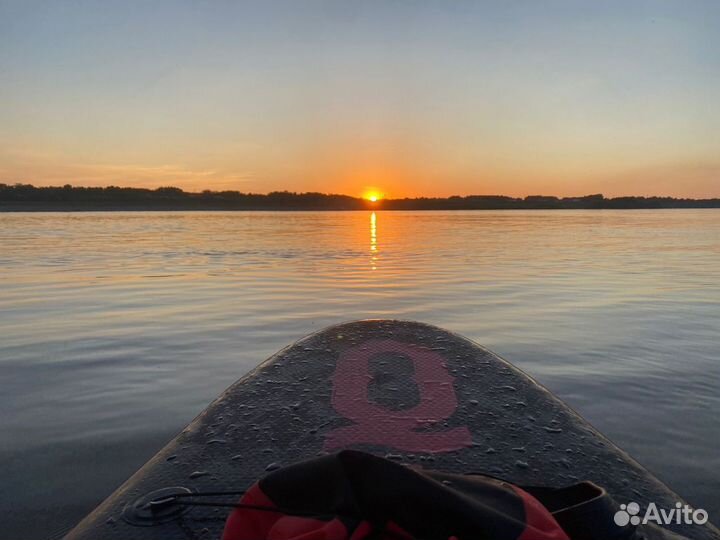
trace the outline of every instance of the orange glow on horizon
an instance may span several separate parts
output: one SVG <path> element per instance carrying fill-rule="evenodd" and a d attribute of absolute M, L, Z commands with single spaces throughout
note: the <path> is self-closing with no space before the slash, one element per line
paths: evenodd
<path fill-rule="evenodd" d="M 377 191 L 378 190 L 370 189 L 372 190 L 368 190 L 363 194 L 363 198 L 368 201 L 373 203 L 377 202 L 383 198 L 383 194 Z"/>

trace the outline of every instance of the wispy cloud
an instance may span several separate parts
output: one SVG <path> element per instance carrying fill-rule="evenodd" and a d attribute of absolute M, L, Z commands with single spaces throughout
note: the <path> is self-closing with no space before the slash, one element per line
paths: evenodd
<path fill-rule="evenodd" d="M 178 164 L 161 164 L 157 165 L 104 163 L 77 163 L 58 152 L 50 150 L 33 150 L 20 147 L 3 147 L 0 151 L 0 182 L 8 183 L 25 182 L 40 185 L 62 184 L 85 185 L 105 185 L 114 184 L 127 186 L 157 187 L 170 185 L 187 189 L 242 189 L 243 185 L 256 179 L 255 175 L 249 172 L 240 173 L 221 169 L 198 169 Z"/>

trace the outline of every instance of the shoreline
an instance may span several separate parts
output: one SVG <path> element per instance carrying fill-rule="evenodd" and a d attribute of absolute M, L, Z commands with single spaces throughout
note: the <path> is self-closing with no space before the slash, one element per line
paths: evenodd
<path fill-rule="evenodd" d="M 681 210 L 720 209 L 720 202 L 715 204 L 703 205 L 644 206 L 568 207 L 492 207 L 472 208 L 444 207 L 422 208 L 375 207 L 357 208 L 342 208 L 312 207 L 308 208 L 278 207 L 262 207 L 244 208 L 222 207 L 172 206 L 165 207 L 151 206 L 86 207 L 82 206 L 44 205 L 19 205 L 5 206 L 0 203 L 0 213 L 31 213 L 54 212 L 66 213 L 99 212 L 353 212 L 386 211 L 394 212 L 405 211 L 418 211 L 422 212 L 439 211 L 532 211 L 550 210 L 557 211 L 590 210 L 600 211 L 605 210 Z"/>

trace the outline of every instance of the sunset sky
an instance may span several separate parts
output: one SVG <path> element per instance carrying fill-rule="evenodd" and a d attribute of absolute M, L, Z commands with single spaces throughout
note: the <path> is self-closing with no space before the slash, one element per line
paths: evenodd
<path fill-rule="evenodd" d="M 189 190 L 214 189 L 319 191 L 360 195 L 372 187 L 389 197 L 473 194 L 635 195 L 720 197 L 720 1 L 500 1 L 496 2 L 326 1 L 249 2 L 231 1 L 0 1 L 0 183 L 147 186 L 175 185 Z"/>

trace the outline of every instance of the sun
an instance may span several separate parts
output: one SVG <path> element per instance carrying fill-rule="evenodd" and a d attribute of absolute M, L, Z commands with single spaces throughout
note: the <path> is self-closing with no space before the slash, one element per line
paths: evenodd
<path fill-rule="evenodd" d="M 374 202 L 373 203 L 377 202 L 382 198 L 382 194 L 376 191 L 372 190 L 373 191 L 367 191 L 363 196 L 363 198 L 370 202 Z"/>

